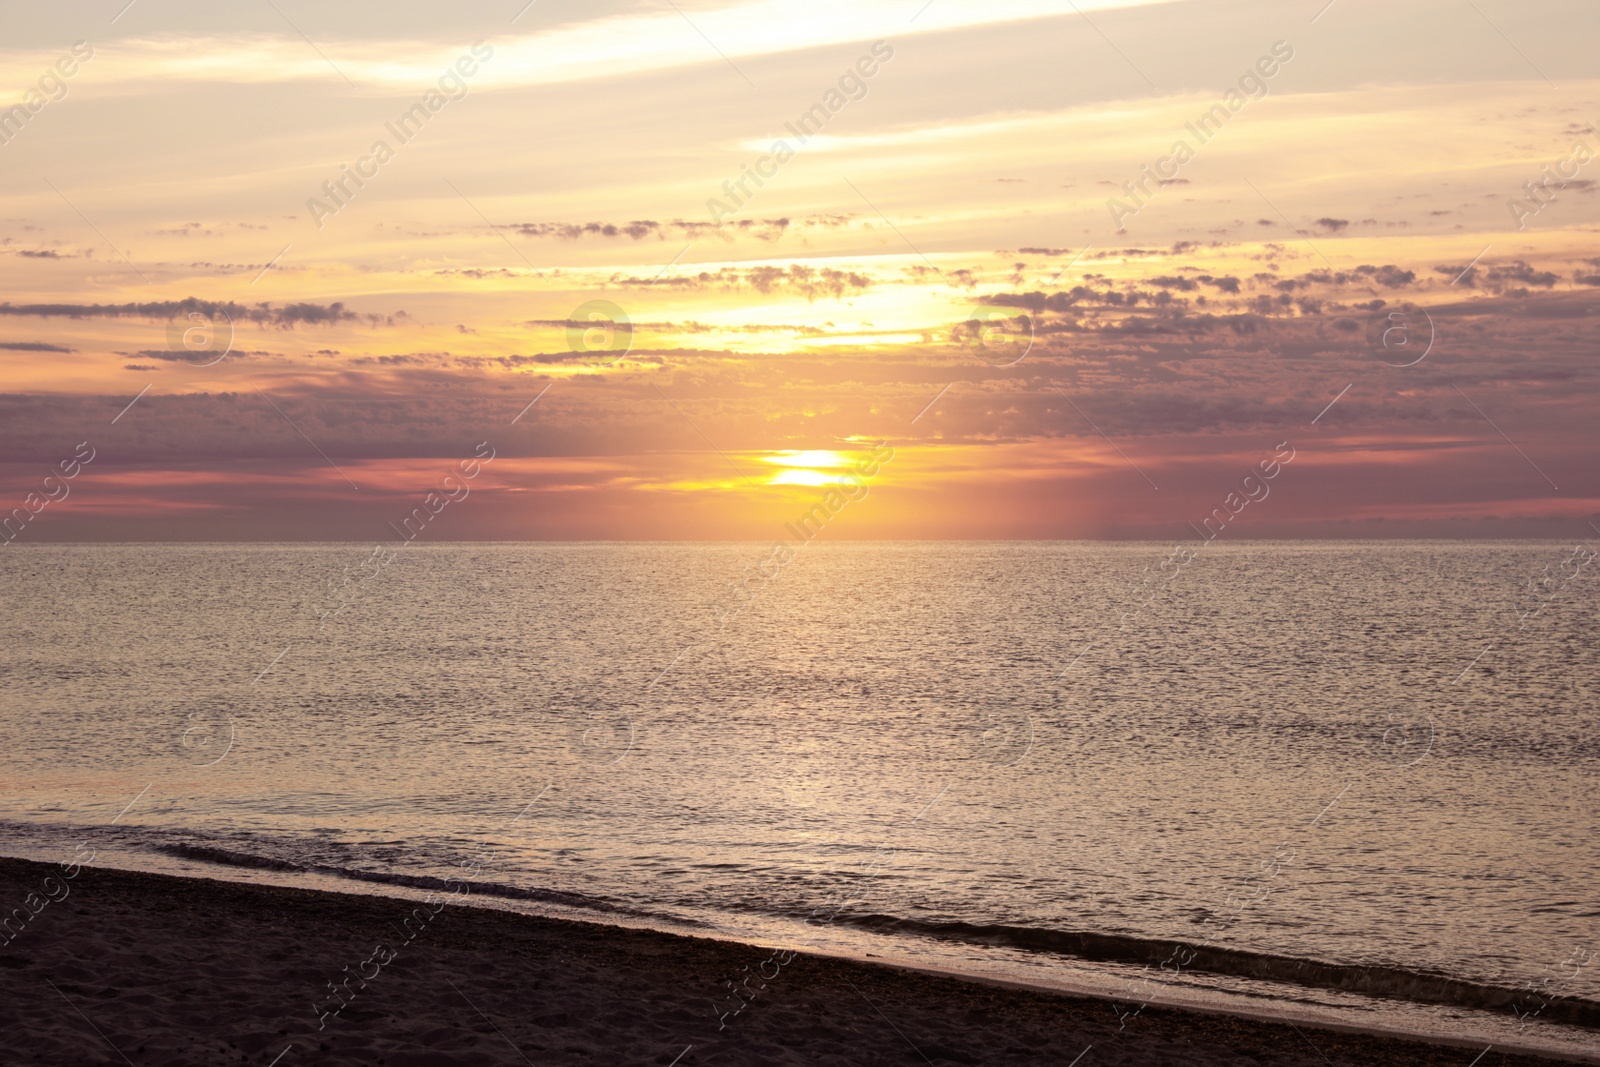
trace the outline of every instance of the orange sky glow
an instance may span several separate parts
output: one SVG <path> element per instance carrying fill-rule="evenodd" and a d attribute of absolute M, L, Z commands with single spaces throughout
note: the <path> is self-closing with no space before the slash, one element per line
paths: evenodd
<path fill-rule="evenodd" d="M 0 512 L 24 509 L 27 540 L 381 540 L 474 454 L 482 466 L 426 535 L 434 539 L 771 539 L 829 494 L 849 494 L 827 538 L 1181 538 L 1283 444 L 1296 455 L 1230 528 L 1229 537 L 1577 537 L 1600 512 L 1594 325 L 1600 312 L 1600 84 L 1588 52 L 1600 15 L 1580 2 L 1516 5 L 1225 2 L 821 2 L 588 3 L 393 5 L 382 14 L 286 0 L 241 14 L 196 3 L 137 4 L 116 20 L 30 9 L 0 48 L 0 184 Z M 63 488 L 40 489 L 83 441 L 95 454 Z"/>

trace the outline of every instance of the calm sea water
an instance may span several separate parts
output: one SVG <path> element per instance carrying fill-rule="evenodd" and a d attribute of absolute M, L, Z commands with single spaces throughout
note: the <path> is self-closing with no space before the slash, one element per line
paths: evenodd
<path fill-rule="evenodd" d="M 0 851 L 53 858 L 88 840 L 105 863 L 238 877 L 350 881 L 348 888 L 458 876 L 471 863 L 481 898 L 620 921 L 720 932 L 1067 984 L 1150 982 L 1148 943 L 1179 939 L 1213 951 L 1160 972 L 1166 984 L 1404 1015 L 1402 1004 L 1360 1005 L 1290 974 L 1301 960 L 1404 1001 L 1440 975 L 1504 989 L 1541 989 L 1544 1001 L 1600 1000 L 1600 864 L 1597 564 L 1562 543 L 1215 543 L 1181 565 L 1164 545 L 1059 543 L 812 544 L 779 569 L 759 544 L 406 545 L 388 559 L 361 545 L 12 545 L 0 553 L 6 622 L 0 672 Z M 1553 1033 L 1554 1006 L 1517 1029 Z"/>

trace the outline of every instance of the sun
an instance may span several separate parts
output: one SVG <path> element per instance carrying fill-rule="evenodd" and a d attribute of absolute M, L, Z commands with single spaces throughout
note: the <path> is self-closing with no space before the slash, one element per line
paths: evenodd
<path fill-rule="evenodd" d="M 762 457 L 762 462 L 786 468 L 773 474 L 765 484 L 816 487 L 851 483 L 846 471 L 853 459 L 844 453 L 831 450 L 790 450 Z"/>

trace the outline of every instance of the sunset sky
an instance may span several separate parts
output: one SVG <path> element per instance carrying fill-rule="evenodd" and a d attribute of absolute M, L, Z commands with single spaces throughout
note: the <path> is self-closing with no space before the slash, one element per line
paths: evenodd
<path fill-rule="evenodd" d="M 437 539 L 776 539 L 880 441 L 894 449 L 827 538 L 1182 538 L 1284 441 L 1296 455 L 1226 537 L 1581 536 L 1600 510 L 1597 464 L 1600 176 L 1600 12 L 1590 0 L 1273 1 L 696 0 L 313 4 L 303 0 L 102 0 L 11 7 L 0 21 L 0 133 L 0 514 L 51 491 L 16 540 L 393 539 L 392 528 L 487 441 L 494 457 L 426 534 Z M 232 347 L 218 360 L 190 315 L 231 318 Z M 86 442 L 94 456 L 62 490 L 44 480 Z M 609 332 L 588 315 L 614 306 L 632 324 Z"/>

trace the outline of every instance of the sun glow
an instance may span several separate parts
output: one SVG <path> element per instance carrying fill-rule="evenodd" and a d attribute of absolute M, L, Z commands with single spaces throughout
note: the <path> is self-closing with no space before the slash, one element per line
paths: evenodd
<path fill-rule="evenodd" d="M 830 450 L 794 450 L 761 457 L 763 462 L 787 468 L 776 473 L 766 481 L 770 485 L 789 485 L 815 487 L 850 484 L 846 471 L 853 459 L 847 454 Z"/>
<path fill-rule="evenodd" d="M 849 479 L 839 474 L 812 470 L 791 469 L 780 472 L 767 480 L 769 485 L 825 486 L 849 483 Z"/>
<path fill-rule="evenodd" d="M 850 464 L 852 458 L 840 452 L 829 450 L 801 450 L 783 452 L 761 458 L 762 462 L 789 467 L 820 468 L 830 468 L 845 467 Z"/>

